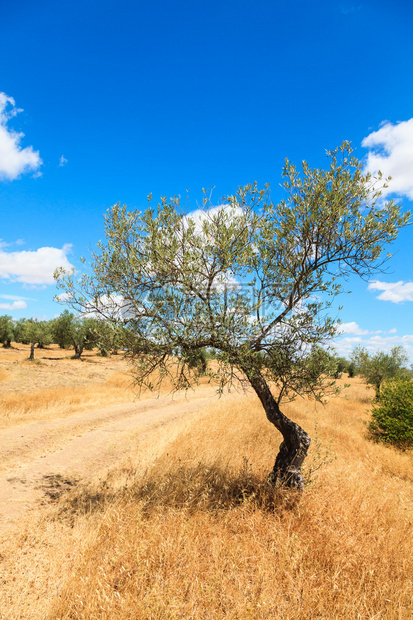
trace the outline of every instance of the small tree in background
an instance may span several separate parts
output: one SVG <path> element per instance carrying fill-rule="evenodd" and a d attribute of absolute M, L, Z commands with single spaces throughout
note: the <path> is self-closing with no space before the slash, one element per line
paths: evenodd
<path fill-rule="evenodd" d="M 352 358 L 357 374 L 361 375 L 366 381 L 366 382 L 374 387 L 376 392 L 376 398 L 380 398 L 381 390 L 381 386 L 384 381 L 396 378 L 407 372 L 405 365 L 408 361 L 408 357 L 402 346 L 396 346 L 388 353 L 380 351 L 371 356 L 366 349 L 362 347 L 356 347 L 353 351 Z"/>
<path fill-rule="evenodd" d="M 60 315 L 51 321 L 51 329 L 54 343 L 59 345 L 60 348 L 63 349 L 73 346 L 72 333 L 72 328 L 75 318 L 74 314 L 65 309 Z"/>
<path fill-rule="evenodd" d="M 409 448 L 413 447 L 413 381 L 406 379 L 397 379 L 385 383 L 381 391 L 380 398 L 372 411 L 372 419 L 370 425 L 370 431 L 375 439 L 386 442 L 401 448 Z"/>
<path fill-rule="evenodd" d="M 62 312 L 60 316 L 51 321 L 51 330 L 53 337 L 53 341 L 62 348 L 74 347 L 75 353 L 73 359 L 80 359 L 84 349 L 91 349 L 96 344 L 98 337 L 95 327 L 99 322 L 92 318 L 83 318 L 70 313 L 67 309 Z"/>
<path fill-rule="evenodd" d="M 23 319 L 20 321 L 19 332 L 22 343 L 23 342 L 31 345 L 29 360 L 34 361 L 34 350 L 36 343 L 40 348 L 52 343 L 52 336 L 49 321 L 41 321 L 32 318 L 30 319 Z"/>
<path fill-rule="evenodd" d="M 115 325 L 104 320 L 92 319 L 91 328 L 95 345 L 99 350 L 99 352 L 102 357 L 106 357 L 109 355 L 117 355 L 120 348 L 124 348 L 125 342 L 124 335 L 124 331 L 119 325 Z"/>
<path fill-rule="evenodd" d="M 186 217 L 180 209 L 179 199 L 163 199 L 156 209 L 150 207 L 142 213 L 116 205 L 106 215 L 106 244 L 101 243 L 93 259 L 92 270 L 78 281 L 72 272 L 57 271 L 58 285 L 65 291 L 67 302 L 80 311 L 97 313 L 112 323 L 124 326 L 128 334 L 128 348 L 134 359 L 137 383 L 150 386 L 156 369 L 159 380 L 168 376 L 177 389 L 190 386 L 200 373 L 192 363 L 194 352 L 207 348 L 214 350 L 219 368 L 216 376 L 221 388 L 234 380 L 250 385 L 259 397 L 268 419 L 284 437 L 269 479 L 299 489 L 303 488 L 302 464 L 307 454 L 311 439 L 305 431 L 281 411 L 281 404 L 310 393 L 320 399 L 336 387 L 326 375 L 330 361 L 316 349 L 329 342 L 336 332 L 336 321 L 327 316 L 331 299 L 340 292 L 340 281 L 354 272 L 368 279 L 381 268 L 383 247 L 395 239 L 400 227 L 408 224 L 409 214 L 401 215 L 399 207 L 392 202 L 377 203 L 380 193 L 377 181 L 362 173 L 362 164 L 352 157 L 350 145 L 345 143 L 329 154 L 330 166 L 326 170 L 312 169 L 304 161 L 302 175 L 287 161 L 283 170 L 286 199 L 277 205 L 271 199 L 268 187 L 262 190 L 255 185 L 246 186 L 214 208 L 206 199 L 203 210 Z"/>
<path fill-rule="evenodd" d="M 349 378 L 353 378 L 356 374 L 356 368 L 354 362 L 349 362 L 348 365 L 347 370 Z"/>
<path fill-rule="evenodd" d="M 335 378 L 339 378 L 341 377 L 343 372 L 348 373 L 349 373 L 349 368 L 350 364 L 348 360 L 343 357 L 337 355 L 334 359 L 335 365 L 334 376 Z"/>
<path fill-rule="evenodd" d="M 73 359 L 80 359 L 84 349 L 92 349 L 96 343 L 95 320 L 91 318 L 82 318 L 78 317 L 73 320 L 71 328 L 71 334 L 72 342 L 75 352 Z"/>
<path fill-rule="evenodd" d="M 2 342 L 4 348 L 11 348 L 11 343 L 14 338 L 14 323 L 12 317 L 8 315 L 2 315 L 0 318 L 0 342 Z"/>

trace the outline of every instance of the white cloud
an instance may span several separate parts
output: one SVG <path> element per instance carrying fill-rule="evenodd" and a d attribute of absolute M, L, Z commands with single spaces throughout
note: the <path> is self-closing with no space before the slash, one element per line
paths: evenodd
<path fill-rule="evenodd" d="M 0 248 L 9 247 L 13 245 L 22 245 L 25 243 L 24 240 L 20 239 L 15 240 L 17 241 L 11 242 L 7 242 L 0 239 Z"/>
<path fill-rule="evenodd" d="M 368 135 L 362 142 L 363 147 L 371 149 L 367 156 L 366 170 L 373 174 L 380 170 L 385 177 L 392 176 L 388 189 L 384 190 L 383 195 L 392 193 L 406 196 L 413 201 L 413 118 L 394 124 L 386 121 L 379 130 Z"/>
<path fill-rule="evenodd" d="M 402 346 L 406 351 L 412 364 L 413 360 L 413 334 L 398 335 L 397 330 L 394 328 L 386 332 L 382 332 L 382 334 L 372 333 L 366 337 L 337 337 L 334 342 L 334 347 L 338 354 L 350 359 L 351 354 L 354 348 L 359 345 L 367 349 L 370 354 L 374 354 L 379 351 L 383 351 L 389 353 L 394 346 Z"/>
<path fill-rule="evenodd" d="M 22 174 L 30 171 L 37 172 L 42 163 L 38 150 L 34 151 L 32 146 L 22 148 L 20 142 L 24 134 L 13 130 L 7 126 L 9 120 L 23 110 L 16 108 L 14 99 L 8 96 L 4 93 L 0 91 L 0 179 L 14 180 Z"/>
<path fill-rule="evenodd" d="M 85 318 L 108 318 L 114 320 L 127 320 L 138 317 L 140 315 L 145 316 L 145 307 L 125 300 L 123 296 L 116 293 L 108 295 L 103 295 L 97 300 L 93 300 L 84 305 L 84 311 L 81 315 Z M 65 302 L 71 299 L 70 293 L 62 293 L 55 298 L 60 302 Z"/>
<path fill-rule="evenodd" d="M 370 331 L 361 329 L 357 323 L 353 321 L 351 322 L 343 323 L 338 326 L 338 333 L 343 334 L 351 334 L 359 336 L 360 335 L 365 335 L 369 333 L 369 332 Z"/>
<path fill-rule="evenodd" d="M 12 310 L 23 309 L 27 307 L 27 303 L 23 301 L 15 301 L 12 303 L 0 303 L 0 309 L 5 310 Z"/>
<path fill-rule="evenodd" d="M 372 281 L 368 286 L 368 290 L 379 290 L 383 291 L 378 297 L 379 300 L 390 301 L 394 303 L 398 303 L 406 301 L 413 301 L 413 282 L 408 282 L 400 281 L 393 283 L 389 283 L 378 281 Z"/>
<path fill-rule="evenodd" d="M 35 251 L 27 251 L 7 252 L 0 250 L 0 278 L 32 285 L 42 285 L 53 284 L 54 281 L 53 274 L 56 268 L 61 267 L 68 270 L 72 268 L 72 264 L 68 261 L 67 256 L 71 249 L 71 244 L 65 244 L 63 248 L 43 247 Z"/>
<path fill-rule="evenodd" d="M 16 295 L 0 294 L 0 298 L 3 299 L 14 301 L 37 301 L 36 299 L 25 297 L 20 296 Z"/>
<path fill-rule="evenodd" d="M 59 163 L 59 167 L 63 167 L 68 161 L 63 155 L 60 158 Z"/>

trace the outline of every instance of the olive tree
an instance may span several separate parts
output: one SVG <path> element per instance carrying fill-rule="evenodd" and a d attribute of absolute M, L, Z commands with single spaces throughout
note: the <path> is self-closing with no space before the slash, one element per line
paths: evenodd
<path fill-rule="evenodd" d="M 34 361 L 34 350 L 36 343 L 40 349 L 52 342 L 52 337 L 49 321 L 43 321 L 33 318 L 28 319 L 22 319 L 18 322 L 19 331 L 18 329 L 19 337 L 19 341 L 30 344 L 30 353 L 29 360 Z"/>
<path fill-rule="evenodd" d="M 364 378 L 366 382 L 374 387 L 376 392 L 376 399 L 380 398 L 381 386 L 383 382 L 391 379 L 395 379 L 406 373 L 406 365 L 408 361 L 408 355 L 402 346 L 396 346 L 391 349 L 390 353 L 379 351 L 372 355 L 365 348 L 358 346 L 352 351 L 352 361 L 355 366 L 356 372 Z"/>
<path fill-rule="evenodd" d="M 95 312 L 111 322 L 124 325 L 127 333 L 127 347 L 133 357 L 138 383 L 153 385 L 154 377 L 172 379 L 176 388 L 186 387 L 196 380 L 197 364 L 193 363 L 198 351 L 205 348 L 214 351 L 218 366 L 215 373 L 221 387 L 230 382 L 240 382 L 251 386 L 258 396 L 268 419 L 283 437 L 269 480 L 300 489 L 304 488 L 301 468 L 311 441 L 307 432 L 282 412 L 282 403 L 309 393 L 320 399 L 335 387 L 325 373 L 332 358 L 321 350 L 336 333 L 336 320 L 327 313 L 332 299 L 340 292 L 341 282 L 354 273 L 366 279 L 383 267 L 382 250 L 409 220 L 395 203 L 380 201 L 380 190 L 385 181 L 364 174 L 361 163 L 353 157 L 349 142 L 328 154 L 330 165 L 325 169 L 312 169 L 303 161 L 301 172 L 287 160 L 283 170 L 285 199 L 277 204 L 272 200 L 269 186 L 259 190 L 257 183 L 243 187 L 214 207 L 207 198 L 200 210 L 184 215 L 178 198 L 161 200 L 159 204 L 140 213 L 115 204 L 106 215 L 106 242 L 100 244 L 83 276 L 61 270 L 56 273 L 57 280 L 71 306 L 84 312 Z"/>
<path fill-rule="evenodd" d="M 72 332 L 73 323 L 75 318 L 74 314 L 65 309 L 59 316 L 51 320 L 51 329 L 54 343 L 59 345 L 60 348 L 63 349 L 67 348 L 73 345 Z"/>
<path fill-rule="evenodd" d="M 4 348 L 11 348 L 11 342 L 14 337 L 14 323 L 12 317 L 8 315 L 2 315 L 0 318 L 0 342 L 2 342 Z"/>

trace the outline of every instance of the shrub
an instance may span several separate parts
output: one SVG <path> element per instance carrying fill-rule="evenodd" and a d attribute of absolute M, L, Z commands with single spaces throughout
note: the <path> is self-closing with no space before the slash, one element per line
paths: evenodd
<path fill-rule="evenodd" d="M 347 370 L 349 378 L 353 378 L 356 374 L 356 370 L 355 365 L 353 362 L 350 362 L 348 366 L 348 370 Z"/>
<path fill-rule="evenodd" d="M 370 425 L 370 429 L 374 438 L 393 444 L 401 448 L 413 447 L 413 381 L 404 379 L 398 379 L 387 383 L 383 387 L 379 399 L 372 412 L 372 419 Z"/>

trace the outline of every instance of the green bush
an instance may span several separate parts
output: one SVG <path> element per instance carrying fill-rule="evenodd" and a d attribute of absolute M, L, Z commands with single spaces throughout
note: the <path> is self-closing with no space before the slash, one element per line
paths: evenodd
<path fill-rule="evenodd" d="M 404 449 L 413 446 L 413 381 L 404 379 L 398 379 L 387 383 L 383 387 L 379 399 L 372 412 L 372 419 L 370 425 L 370 429 L 374 438 L 390 443 Z"/>
<path fill-rule="evenodd" d="M 353 378 L 356 374 L 356 370 L 355 365 L 353 362 L 351 362 L 348 364 L 348 368 L 347 370 L 349 378 Z"/>

